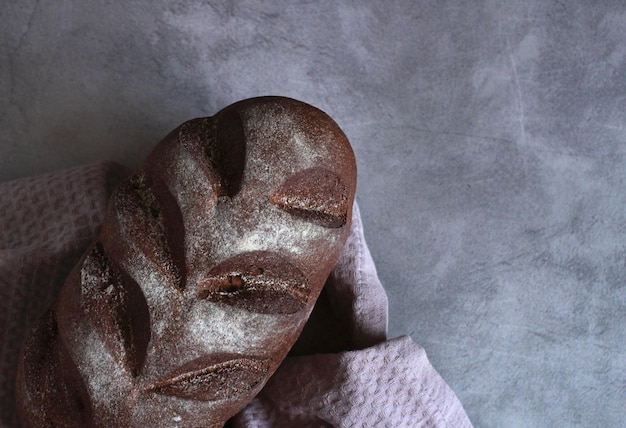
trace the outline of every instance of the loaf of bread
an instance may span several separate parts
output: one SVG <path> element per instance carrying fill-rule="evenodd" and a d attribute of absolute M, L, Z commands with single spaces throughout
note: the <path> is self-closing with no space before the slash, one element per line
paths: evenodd
<path fill-rule="evenodd" d="M 343 132 L 329 116 L 312 106 L 288 98 L 264 97 L 239 101 L 209 118 L 192 119 L 175 129 L 158 144 L 139 169 L 116 189 L 109 203 L 102 230 L 65 282 L 58 297 L 24 341 L 16 383 L 17 408 L 23 427 L 220 427 L 256 395 L 289 351 L 303 327 L 347 237 L 356 183 L 356 167 L 353 152 Z"/>

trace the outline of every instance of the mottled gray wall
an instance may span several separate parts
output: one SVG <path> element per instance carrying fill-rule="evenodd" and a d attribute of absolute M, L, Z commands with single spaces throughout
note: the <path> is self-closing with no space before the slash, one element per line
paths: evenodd
<path fill-rule="evenodd" d="M 127 2 L 80 0 L 0 2 L 0 179 L 4 180 L 107 157 L 134 167 L 165 133 L 187 118 L 209 115 L 238 99 L 267 94 L 289 95 L 323 108 L 344 128 L 355 148 L 359 169 L 358 197 L 371 250 L 390 298 L 390 336 L 408 334 L 425 347 L 432 362 L 458 395 L 476 427 L 624 426 L 626 385 L 626 6 L 622 1 L 319 1 L 225 2 L 148 0 Z"/>

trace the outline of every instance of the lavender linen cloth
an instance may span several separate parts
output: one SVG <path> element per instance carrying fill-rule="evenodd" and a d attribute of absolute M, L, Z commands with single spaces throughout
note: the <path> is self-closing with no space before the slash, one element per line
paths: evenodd
<path fill-rule="evenodd" d="M 324 289 L 301 337 L 288 357 L 258 396 L 228 424 L 233 427 L 470 427 L 470 423 L 457 397 L 430 364 L 423 349 L 406 337 L 386 340 L 387 299 L 365 241 L 359 211 L 355 204 L 351 233 L 343 252 Z M 102 221 L 108 199 L 114 187 L 128 172 L 122 167 L 110 162 L 102 162 L 0 184 L 0 428 L 19 427 L 15 412 L 14 380 L 19 348 L 28 328 L 55 298 L 65 278 L 96 234 Z"/>

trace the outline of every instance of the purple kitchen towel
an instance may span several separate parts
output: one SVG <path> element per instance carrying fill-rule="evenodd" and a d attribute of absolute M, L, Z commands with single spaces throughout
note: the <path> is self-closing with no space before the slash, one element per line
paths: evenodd
<path fill-rule="evenodd" d="M 365 241 L 359 211 L 355 204 L 351 233 L 340 259 L 332 273 L 300 338 L 288 357 L 258 396 L 230 422 L 233 427 L 369 427 L 467 427 L 471 425 L 457 397 L 428 361 L 423 349 L 406 336 L 387 341 L 387 299 Z M 129 171 L 113 162 L 101 162 L 0 184 L 0 427 L 18 427 L 14 398 L 14 378 L 20 344 L 28 328 L 55 298 L 65 278 L 96 234 L 101 224 L 108 199 L 114 187 Z"/>

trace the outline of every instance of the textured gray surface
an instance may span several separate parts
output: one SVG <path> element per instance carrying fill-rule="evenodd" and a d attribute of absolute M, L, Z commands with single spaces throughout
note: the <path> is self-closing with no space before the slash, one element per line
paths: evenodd
<path fill-rule="evenodd" d="M 390 336 L 408 334 L 425 347 L 433 364 L 455 390 L 476 427 L 624 426 L 626 391 L 626 8 L 621 1 L 516 1 L 450 2 L 446 1 L 262 2 L 139 1 L 129 2 L 70 0 L 60 2 L 0 1 L 0 179 L 4 180 L 107 157 L 133 167 L 165 133 L 187 118 L 209 115 L 238 99 L 267 94 L 289 95 L 323 108 L 344 128 L 355 149 L 359 167 L 358 197 L 369 245 L 390 299 Z"/>

